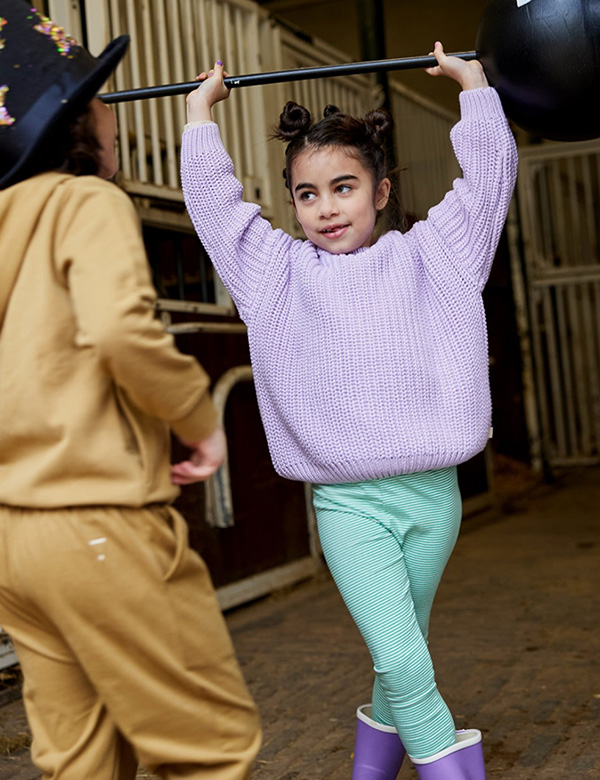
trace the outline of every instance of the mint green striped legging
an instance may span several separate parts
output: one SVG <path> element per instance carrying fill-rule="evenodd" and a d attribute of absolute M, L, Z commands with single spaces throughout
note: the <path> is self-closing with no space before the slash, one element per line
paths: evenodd
<path fill-rule="evenodd" d="M 427 642 L 430 612 L 438 585 L 457 538 L 461 519 L 461 502 L 455 467 L 364 482 L 313 486 L 313 498 L 321 542 L 326 561 L 342 596 L 368 647 L 374 663 L 373 716 L 377 722 L 395 726 L 409 755 L 414 758 L 428 757 L 455 743 L 455 728 L 452 716 L 437 688 Z"/>

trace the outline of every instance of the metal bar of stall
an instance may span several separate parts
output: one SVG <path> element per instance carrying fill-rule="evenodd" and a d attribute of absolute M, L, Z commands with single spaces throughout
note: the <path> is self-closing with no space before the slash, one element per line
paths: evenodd
<path fill-rule="evenodd" d="M 583 211 L 585 216 L 584 221 L 586 244 L 586 253 L 588 257 L 588 262 L 590 265 L 598 262 L 597 255 L 597 250 L 595 241 L 596 219 L 594 211 L 593 184 L 592 186 L 591 167 L 592 161 L 591 156 L 587 155 L 581 157 L 582 166 L 583 192 L 584 206 Z"/>
<path fill-rule="evenodd" d="M 565 408 L 562 401 L 567 401 L 567 412 L 572 412 L 572 393 L 563 389 L 563 381 L 566 375 L 561 372 L 559 361 L 560 355 L 559 341 L 554 326 L 555 319 L 552 302 L 552 288 L 543 290 L 543 300 L 542 307 L 543 317 L 538 324 L 539 329 L 545 328 L 546 348 L 545 353 L 549 376 L 549 385 L 543 383 L 544 376 L 540 376 L 540 393 L 544 394 L 547 390 L 554 428 L 554 456 L 566 456 L 568 452 L 568 443 L 572 437 L 568 437 L 565 421 Z M 563 331 L 559 324 L 559 332 Z M 545 430 L 550 431 L 550 425 Z M 539 362 L 540 367 L 544 364 Z M 570 379 L 567 371 L 566 376 Z"/>
<path fill-rule="evenodd" d="M 594 304 L 592 307 L 592 319 L 591 336 L 593 340 L 595 348 L 591 359 L 594 365 L 596 378 L 593 387 L 593 415 L 596 438 L 596 448 L 600 453 L 600 283 L 596 282 L 590 285 L 592 292 Z"/>
<path fill-rule="evenodd" d="M 184 79 L 186 72 L 184 61 L 184 48 L 191 48 L 187 41 L 192 36 L 193 28 L 187 28 L 185 21 L 186 9 L 183 1 L 174 4 L 173 9 L 169 6 L 171 22 L 167 31 L 169 38 L 169 48 L 172 59 L 173 74 L 178 81 Z M 177 142 L 186 120 L 185 105 L 183 101 L 178 100 L 173 102 L 174 115 L 176 116 L 177 136 Z M 190 76 L 194 70 L 190 70 Z"/>
<path fill-rule="evenodd" d="M 129 130 L 129 113 L 128 106 L 124 104 L 119 104 L 116 109 L 118 120 L 118 147 L 120 151 L 120 164 L 123 174 L 126 179 L 132 179 L 132 173 L 131 148 Z M 111 27 L 112 31 L 115 36 L 121 34 L 122 32 L 118 11 L 117 0 L 110 0 L 110 7 L 112 23 Z M 114 79 L 117 89 L 122 89 L 124 82 L 124 76 L 122 67 L 115 70 Z"/>
<path fill-rule="evenodd" d="M 239 9 L 234 9 L 233 14 L 233 25 L 231 25 L 234 33 L 235 45 L 237 47 L 239 67 L 244 70 L 247 66 L 246 61 L 246 52 L 252 49 L 255 42 L 253 34 L 254 30 L 251 25 L 247 24 L 243 12 Z M 247 175 L 253 176 L 255 172 L 252 148 L 252 141 L 250 132 L 246 131 L 241 133 L 241 143 L 244 157 L 245 169 Z M 248 122 L 252 114 L 250 102 L 251 96 L 247 91 L 243 91 L 241 95 L 241 105 L 242 115 L 248 118 Z"/>
<path fill-rule="evenodd" d="M 175 188 L 179 186 L 179 172 L 175 144 L 183 125 L 175 130 L 173 108 L 170 101 L 162 103 L 162 127 L 164 131 L 164 143 L 166 171 L 169 186 Z M 157 23 L 158 49 L 158 61 L 161 80 L 165 80 L 171 78 L 171 71 L 170 56 L 167 33 L 168 28 L 166 13 L 163 0 L 155 0 Z M 177 15 L 170 14 L 169 19 L 170 25 L 177 25 Z"/>
<path fill-rule="evenodd" d="M 543 288 L 536 288 L 533 283 L 540 264 L 543 248 L 539 246 L 538 224 L 545 214 L 538 209 L 537 184 L 540 175 L 545 176 L 545 167 L 539 170 L 536 162 L 529 159 L 525 156 L 521 160 L 517 184 L 522 222 L 521 227 L 525 246 L 531 247 L 527 257 L 527 276 L 523 278 L 523 289 L 528 283 L 530 290 L 530 299 L 527 303 L 524 288 L 522 292 L 521 304 L 522 310 L 521 333 L 526 332 L 528 319 L 531 326 L 530 339 L 532 359 L 528 366 L 531 370 L 531 380 L 530 387 L 531 395 L 529 424 L 533 426 L 530 430 L 539 435 L 533 436 L 537 449 L 537 465 L 542 469 L 544 457 L 549 459 L 556 456 L 550 408 L 552 395 L 550 382 L 551 374 L 551 365 L 545 349 L 544 339 L 542 335 L 545 303 L 547 291 Z M 514 257 L 519 254 L 518 238 L 513 234 L 513 268 L 520 271 L 519 260 Z M 516 223 L 513 227 L 513 232 L 519 231 Z M 526 314 L 530 308 L 530 317 Z M 549 221 L 543 224 L 553 224 Z M 537 415 L 535 408 L 537 400 Z"/>
<path fill-rule="evenodd" d="M 588 424 L 586 444 L 586 455 L 591 455 L 600 448 L 600 416 L 599 412 L 600 390 L 600 372 L 596 354 L 596 348 L 593 325 L 594 317 L 593 311 L 594 307 L 593 303 L 594 295 L 593 286 L 589 284 L 582 287 L 581 313 L 585 338 L 585 343 L 582 350 L 586 375 L 585 380 L 586 406 L 588 410 Z"/>
<path fill-rule="evenodd" d="M 253 95 L 249 95 L 251 109 L 247 115 L 248 119 L 248 135 L 249 153 L 255 184 L 260 188 L 260 195 L 257 199 L 266 211 L 264 216 L 271 216 L 273 207 L 272 202 L 272 191 L 268 172 L 269 168 L 268 151 L 267 145 L 263 143 L 257 144 L 256 139 L 265 137 L 265 118 L 267 114 L 265 106 L 265 90 L 255 90 Z M 245 59 L 246 67 L 253 70 L 260 68 L 261 41 L 265 19 L 257 13 L 246 17 L 245 26 L 248 32 L 249 40 L 253 43 L 247 46 L 245 53 Z"/>
<path fill-rule="evenodd" d="M 548 356 L 552 379 L 554 417 L 557 423 L 557 443 L 560 453 L 566 455 L 569 450 L 573 455 L 577 452 L 576 398 L 571 367 L 572 354 L 568 340 L 566 298 L 562 290 L 554 290 L 555 311 L 551 305 L 552 296 L 549 290 L 545 295 L 546 305 L 544 322 L 548 340 Z M 563 192 L 561 170 L 561 159 L 549 162 L 551 173 L 550 183 L 551 187 L 552 226 L 556 236 L 556 256 L 549 255 L 549 264 L 558 262 L 562 266 L 568 265 L 569 248 L 563 203 Z M 557 333 L 553 326 L 556 318 Z"/>
<path fill-rule="evenodd" d="M 592 444 L 591 437 L 591 422 L 589 414 L 590 409 L 587 379 L 588 369 L 585 358 L 586 342 L 588 338 L 588 324 L 585 318 L 584 300 L 587 292 L 583 285 L 569 285 L 566 290 L 569 314 L 569 338 L 571 350 L 578 430 L 578 452 L 585 457 L 591 455 Z M 564 259 L 565 265 L 580 267 L 585 264 L 584 251 L 582 245 L 581 205 L 579 196 L 580 186 L 576 163 L 579 157 L 570 157 L 565 162 L 565 173 L 566 179 L 565 194 L 568 199 L 569 209 L 562 209 L 568 221 L 570 241 L 569 246 L 569 253 Z"/>
<path fill-rule="evenodd" d="M 136 138 L 137 138 L 137 149 L 138 177 L 141 182 L 148 182 L 148 176 L 145 145 L 146 141 L 145 125 L 142 105 L 135 103 L 133 107 Z M 141 85 L 142 79 L 140 68 L 140 58 L 137 35 L 132 35 L 130 44 L 131 54 L 130 60 L 132 81 L 134 85 Z M 131 0 L 127 0 L 126 7 L 128 28 L 131 30 L 137 30 L 137 26 L 135 8 L 135 3 Z M 116 0 L 113 0 L 116 10 L 118 11 Z M 137 86 L 138 89 L 142 87 Z"/>
<path fill-rule="evenodd" d="M 155 26 L 151 7 L 149 3 L 141 3 L 142 21 L 142 34 L 144 55 L 145 73 L 147 79 L 154 81 L 156 76 L 155 71 L 155 60 L 153 34 Z M 150 127 L 150 142 L 152 153 L 152 166 L 153 182 L 161 187 L 164 182 L 162 168 L 161 149 L 158 114 L 158 106 L 156 101 L 148 101 L 148 108 Z"/>
<path fill-rule="evenodd" d="M 197 333 L 241 334 L 247 334 L 247 329 L 244 324 L 212 322 L 185 322 L 168 325 L 167 330 L 173 335 L 179 335 Z"/>
<path fill-rule="evenodd" d="M 517 192 L 510 205 L 506 225 L 509 253 L 510 270 L 522 367 L 523 402 L 526 425 L 528 434 L 531 465 L 534 472 L 541 472 L 543 464 L 539 409 L 536 399 L 535 374 L 533 360 L 532 330 L 529 304 L 527 298 L 527 290 L 521 254 L 522 229 L 519 220 L 518 201 L 519 193 Z"/>
<path fill-rule="evenodd" d="M 241 123 L 233 121 L 226 128 L 226 132 L 229 136 L 229 142 L 227 147 L 233 161 L 235 170 L 241 177 L 245 171 L 244 159 L 242 153 L 241 133 L 242 133 Z M 239 52 L 234 39 L 234 33 L 231 22 L 224 25 L 224 51 L 225 61 L 237 64 Z M 245 106 L 243 116 L 247 117 L 246 108 Z M 202 69 L 209 66 L 203 64 Z M 230 109 L 229 105 L 222 109 Z"/>

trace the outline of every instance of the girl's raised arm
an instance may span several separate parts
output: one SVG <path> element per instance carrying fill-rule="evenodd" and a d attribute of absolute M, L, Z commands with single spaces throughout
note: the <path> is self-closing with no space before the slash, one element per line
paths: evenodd
<path fill-rule="evenodd" d="M 222 63 L 218 60 L 213 70 L 198 76 L 201 83 L 198 89 L 189 94 L 187 101 L 188 122 L 183 135 L 181 157 L 181 177 L 185 202 L 196 231 L 216 270 L 232 297 L 242 318 L 247 322 L 251 314 L 261 282 L 267 271 L 272 275 L 285 274 L 288 251 L 294 240 L 281 230 L 274 230 L 269 222 L 262 217 L 260 206 L 242 200 L 242 186 L 235 176 L 232 162 L 222 144 L 218 128 L 212 118 L 212 106 L 228 97 L 229 92 L 223 81 L 225 74 Z"/>
<path fill-rule="evenodd" d="M 446 75 L 457 81 L 463 89 L 460 94 L 461 118 L 451 131 L 451 139 L 463 176 L 455 181 L 452 189 L 441 203 L 431 209 L 426 220 L 415 225 L 414 234 L 421 245 L 422 254 L 431 270 L 442 274 L 450 269 L 457 271 L 481 289 L 487 281 L 515 185 L 517 169 L 517 154 L 515 141 L 496 91 L 489 86 L 481 65 L 476 61 L 467 62 L 444 55 L 442 44 L 436 44 L 434 53 L 440 65 L 428 70 L 431 75 Z"/>

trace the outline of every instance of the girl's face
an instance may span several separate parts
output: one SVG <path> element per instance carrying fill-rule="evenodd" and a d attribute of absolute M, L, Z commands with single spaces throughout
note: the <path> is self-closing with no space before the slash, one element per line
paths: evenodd
<path fill-rule="evenodd" d="M 389 198 L 390 182 L 388 178 L 383 179 L 374 191 L 372 175 L 358 159 L 350 155 L 344 147 L 331 146 L 317 149 L 307 149 L 298 155 L 292 165 L 291 195 L 297 218 L 307 238 L 316 245 L 333 254 L 349 253 L 359 248 L 370 245 L 374 230 L 377 212 L 385 207 Z"/>
<path fill-rule="evenodd" d="M 102 178 L 109 179 L 118 171 L 118 165 L 116 151 L 116 117 L 111 108 L 98 98 L 94 98 L 90 104 L 90 108 L 93 118 L 96 134 L 96 138 L 100 146 L 99 154 L 100 160 L 100 167 L 97 175 Z"/>

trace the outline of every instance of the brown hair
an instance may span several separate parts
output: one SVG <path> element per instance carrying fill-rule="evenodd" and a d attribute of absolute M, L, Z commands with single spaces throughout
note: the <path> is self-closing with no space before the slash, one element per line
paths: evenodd
<path fill-rule="evenodd" d="M 78 112 L 53 127 L 47 134 L 42 143 L 19 178 L 24 179 L 47 171 L 56 170 L 61 172 L 70 173 L 76 176 L 97 174 L 100 169 L 100 153 L 101 147 L 96 135 L 95 121 L 89 103 Z"/>
<path fill-rule="evenodd" d="M 385 145 L 393 130 L 393 118 L 385 109 L 376 109 L 369 112 L 361 119 L 342 113 L 336 106 L 327 105 L 324 110 L 322 119 L 314 124 L 309 110 L 290 100 L 285 106 L 271 137 L 288 143 L 286 150 L 286 167 L 283 173 L 287 189 L 291 189 L 291 173 L 293 164 L 298 155 L 307 148 L 316 149 L 328 146 L 344 147 L 361 162 L 371 174 L 375 188 L 388 174 L 385 151 Z"/>

